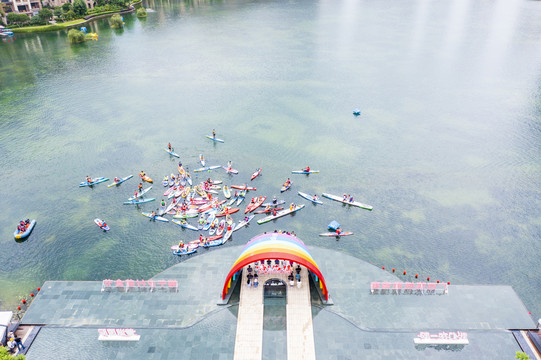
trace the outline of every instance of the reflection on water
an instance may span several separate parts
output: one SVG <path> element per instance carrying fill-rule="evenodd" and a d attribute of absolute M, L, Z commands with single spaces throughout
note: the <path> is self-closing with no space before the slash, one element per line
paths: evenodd
<path fill-rule="evenodd" d="M 156 10 L 143 21 L 126 14 L 124 31 L 113 31 L 104 18 L 86 25 L 100 40 L 69 47 L 65 31 L 18 36 L 16 41 L 0 44 L 0 167 L 2 171 L 0 194 L 5 215 L 0 219 L 0 302 L 14 306 L 18 296 L 48 280 L 101 280 L 105 278 L 147 278 L 183 259 L 169 254 L 171 244 L 195 239 L 192 234 L 169 224 L 151 224 L 139 212 L 153 209 L 150 205 L 137 209 L 122 205 L 137 184 L 129 181 L 116 188 L 79 189 L 76 185 L 87 175 L 115 177 L 146 171 L 156 179 L 175 171 L 177 165 L 160 150 L 171 140 L 188 168 L 196 166 L 200 152 L 212 163 L 223 164 L 232 159 L 240 172 L 235 178 L 219 172 L 210 175 L 230 183 L 245 182 L 256 167 L 263 167 L 262 175 L 254 181 L 260 195 L 279 196 L 289 203 L 301 201 L 295 191 L 346 193 L 374 206 L 372 213 L 328 203 L 319 207 L 310 206 L 296 215 L 265 225 L 254 224 L 234 234 L 233 244 L 243 244 L 257 234 L 279 228 L 294 231 L 309 245 L 336 248 L 373 263 L 455 283 L 511 283 L 533 313 L 541 314 L 536 296 L 541 290 L 539 231 L 541 175 L 539 164 L 539 106 L 541 34 L 541 5 L 533 1 L 377 1 L 210 1 L 148 0 L 143 6 Z M 319 176 L 294 178 L 294 190 L 280 195 L 279 187 L 294 169 L 309 165 L 321 169 Z M 12 232 L 19 218 L 36 218 L 39 224 L 25 243 L 13 242 Z M 356 234 L 348 239 L 333 242 L 318 236 L 333 219 Z M 213 146 L 203 136 L 214 127 L 227 143 Z M 106 234 L 97 231 L 92 219 L 105 218 L 113 229 Z M 363 115 L 354 119 L 351 110 L 359 106 Z M 153 188 L 152 196 L 162 196 L 159 184 Z M 197 182 L 206 174 L 193 176 Z"/>

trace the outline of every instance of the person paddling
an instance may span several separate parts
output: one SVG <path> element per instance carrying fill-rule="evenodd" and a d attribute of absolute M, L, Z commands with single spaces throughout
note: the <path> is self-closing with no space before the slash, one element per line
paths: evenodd
<path fill-rule="evenodd" d="M 308 165 L 304 170 L 304 172 L 310 172 L 310 168 Z"/>
<path fill-rule="evenodd" d="M 169 141 L 168 145 L 168 149 L 170 153 L 171 152 L 173 151 L 171 143 Z"/>
<path fill-rule="evenodd" d="M 213 140 L 214 139 L 216 138 L 216 133 L 214 128 L 212 131 Z"/>

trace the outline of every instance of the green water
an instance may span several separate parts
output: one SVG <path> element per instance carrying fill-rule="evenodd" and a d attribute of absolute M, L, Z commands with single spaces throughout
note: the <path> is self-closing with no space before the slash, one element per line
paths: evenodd
<path fill-rule="evenodd" d="M 541 316 L 540 230 L 541 148 L 541 3 L 536 1 L 342 1 L 147 1 L 144 6 L 156 10 L 143 20 L 127 14 L 123 31 L 110 29 L 106 18 L 88 24 L 89 31 L 99 33 L 99 41 L 69 47 L 66 32 L 20 35 L 12 42 L 0 42 L 0 200 L 4 214 L 0 219 L 0 308 L 13 308 L 20 297 L 48 280 L 101 280 L 105 278 L 148 278 L 183 259 L 170 254 L 169 247 L 180 240 L 195 240 L 199 235 L 172 224 L 150 223 L 136 208 L 122 205 L 137 184 L 135 177 L 115 189 L 98 184 L 94 189 L 77 187 L 86 175 L 121 177 L 144 170 L 156 181 L 150 194 L 160 200 L 163 189 L 158 180 L 176 170 L 176 162 L 162 150 L 170 140 L 189 170 L 197 167 L 200 152 L 210 164 L 225 165 L 229 159 L 240 173 L 230 177 L 219 171 L 210 176 L 234 184 L 244 183 L 258 166 L 264 168 L 261 176 L 253 182 L 261 195 L 279 195 L 279 186 L 290 176 L 294 187 L 278 198 L 305 203 L 295 192 L 353 194 L 357 200 L 375 206 L 372 212 L 325 201 L 323 207 L 310 205 L 295 215 L 262 226 L 255 224 L 234 234 L 233 244 L 242 244 L 261 232 L 282 228 L 294 231 L 309 245 L 337 248 L 375 264 L 426 277 L 461 284 L 512 284 L 534 316 Z M 20 218 L 37 218 L 36 229 L 25 242 L 13 241 L 13 229 Z M 336 240 L 318 236 L 334 218 L 355 235 Z M 306 165 L 322 172 L 307 177 L 289 173 Z M 92 219 L 105 218 L 112 229 L 107 233 L 98 230 Z M 204 137 L 214 128 L 225 144 L 213 144 Z M 363 109 L 360 118 L 351 114 L 355 107 Z M 144 211 L 158 207 L 156 203 L 142 206 Z"/>

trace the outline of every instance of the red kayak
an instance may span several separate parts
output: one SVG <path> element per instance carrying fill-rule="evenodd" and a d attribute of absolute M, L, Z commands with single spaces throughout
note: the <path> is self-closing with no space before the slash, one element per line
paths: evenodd
<path fill-rule="evenodd" d="M 254 187 L 249 187 L 245 185 L 239 186 L 241 185 L 231 185 L 230 187 L 234 189 L 243 190 L 248 190 L 253 191 L 258 190 Z"/>
<path fill-rule="evenodd" d="M 258 175 L 259 176 L 262 170 L 262 168 L 258 168 L 251 176 L 251 180 L 255 179 Z"/>
<path fill-rule="evenodd" d="M 216 217 L 221 217 L 238 212 L 241 209 L 237 208 L 230 208 L 226 211 L 228 212 L 222 211 L 216 214 Z"/>
<path fill-rule="evenodd" d="M 198 211 L 200 213 L 210 209 L 215 205 L 220 205 L 224 203 L 225 203 L 226 200 L 222 200 L 222 201 L 215 202 L 211 202 L 201 206 Z"/>
<path fill-rule="evenodd" d="M 253 213 L 258 214 L 266 213 L 270 213 L 274 210 L 272 208 L 267 210 L 265 210 L 267 209 L 263 210 L 256 211 Z M 276 209 L 277 211 L 285 209 L 282 207 L 277 207 Z"/>
<path fill-rule="evenodd" d="M 253 211 L 260 206 L 265 201 L 267 197 L 265 196 L 261 196 L 257 198 L 256 197 L 255 202 L 250 202 L 252 203 L 248 204 L 245 210 L 245 214 Z"/>

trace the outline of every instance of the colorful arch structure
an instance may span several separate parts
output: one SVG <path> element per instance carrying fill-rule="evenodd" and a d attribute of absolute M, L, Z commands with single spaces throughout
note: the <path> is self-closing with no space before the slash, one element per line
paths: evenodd
<path fill-rule="evenodd" d="M 295 236 L 282 233 L 266 233 L 253 238 L 246 244 L 237 260 L 235 261 L 225 280 L 222 296 L 223 301 L 231 287 L 231 281 L 234 275 L 247 265 L 255 262 L 270 259 L 289 260 L 306 267 L 313 273 L 318 284 L 327 302 L 329 299 L 326 284 L 323 276 L 319 268 L 302 241 Z"/>

